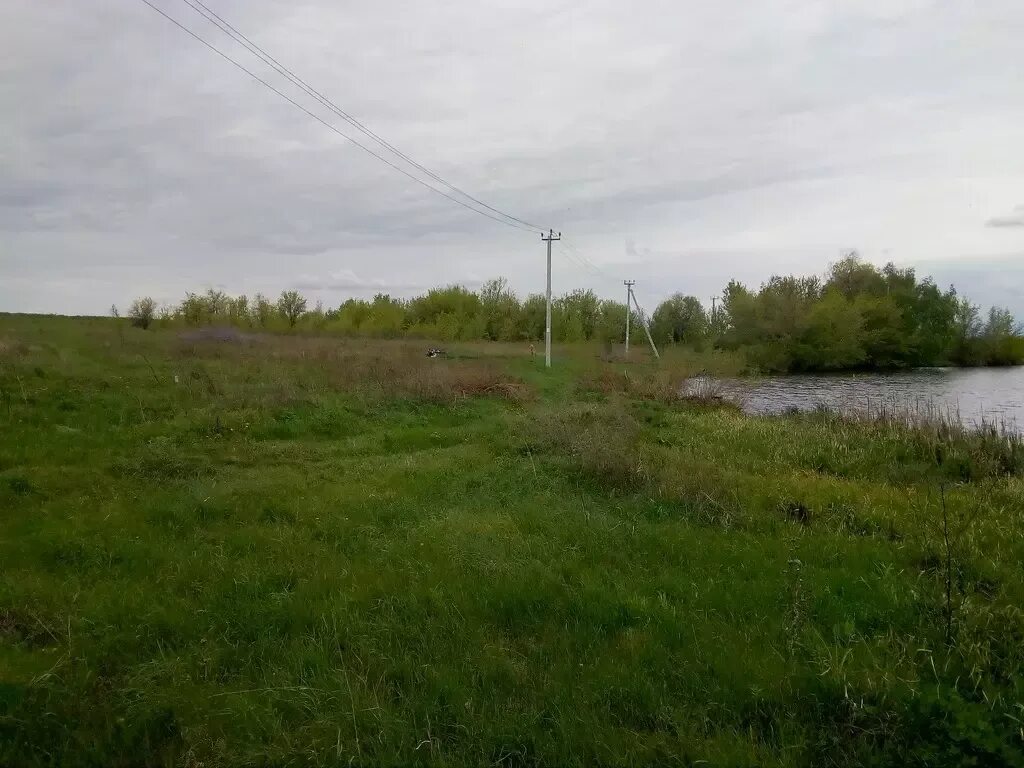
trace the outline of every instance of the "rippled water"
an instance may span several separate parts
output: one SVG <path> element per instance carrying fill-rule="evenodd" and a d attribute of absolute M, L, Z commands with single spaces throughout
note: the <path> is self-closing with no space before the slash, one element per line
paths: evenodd
<path fill-rule="evenodd" d="M 890 373 L 862 373 L 776 376 L 753 379 L 735 379 L 722 382 L 728 397 L 738 401 L 750 413 L 775 413 L 793 409 L 812 410 L 821 407 L 833 409 L 870 408 L 885 405 L 911 409 L 936 409 L 956 417 L 967 425 L 976 425 L 982 420 L 1020 431 L 1024 430 L 1024 367 L 1008 368 L 975 368 L 969 369 L 939 368 Z"/>

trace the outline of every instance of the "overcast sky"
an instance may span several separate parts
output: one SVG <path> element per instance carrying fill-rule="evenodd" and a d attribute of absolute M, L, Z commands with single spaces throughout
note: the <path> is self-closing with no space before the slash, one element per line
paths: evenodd
<path fill-rule="evenodd" d="M 633 278 L 643 304 L 680 290 L 708 300 L 731 276 L 755 286 L 775 272 L 821 273 L 844 249 L 857 248 L 868 260 L 917 266 L 986 305 L 1000 302 L 1024 316 L 1024 7 L 1022 0 L 676 0 L 630 3 L 619 0 L 387 0 L 203 0 L 253 41 L 405 153 L 496 208 L 563 232 L 576 251 L 555 250 L 555 292 L 583 286 L 618 297 L 622 278 Z M 168 302 L 211 286 L 249 294 L 296 287 L 332 306 L 352 295 L 409 294 L 444 282 L 469 284 L 504 274 L 521 293 L 544 290 L 544 249 L 538 237 L 470 213 L 387 167 L 270 92 L 137 0 L 3 0 L 0 9 L 0 310 L 99 314 L 143 294 Z M 302 96 L 180 0 L 152 2 L 298 99 Z M 355 136 L 352 129 L 305 98 L 303 103 Z"/>

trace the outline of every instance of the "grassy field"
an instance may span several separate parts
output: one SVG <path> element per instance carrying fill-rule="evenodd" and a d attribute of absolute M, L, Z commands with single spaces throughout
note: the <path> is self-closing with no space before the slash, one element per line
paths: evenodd
<path fill-rule="evenodd" d="M 428 360 L 421 344 L 287 337 L 214 339 L 116 326 L 112 320 L 0 316 L 0 766 L 682 765 L 777 766 L 881 765 L 1024 765 L 1024 449 L 997 436 L 815 415 L 751 418 L 721 404 L 679 401 L 676 385 L 688 371 L 735 367 L 732 359 L 679 353 L 664 364 L 603 362 L 595 349 L 562 350 L 551 373 L 517 346 L 454 346 L 448 359 Z"/>

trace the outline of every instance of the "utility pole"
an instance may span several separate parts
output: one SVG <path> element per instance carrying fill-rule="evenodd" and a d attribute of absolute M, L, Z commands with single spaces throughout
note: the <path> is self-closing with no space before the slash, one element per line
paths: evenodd
<path fill-rule="evenodd" d="M 541 239 L 547 243 L 547 273 L 546 296 L 546 315 L 545 338 L 545 359 L 547 368 L 551 368 L 551 330 L 552 320 L 551 297 L 551 265 L 552 243 L 561 239 L 561 232 L 556 236 L 550 228 L 548 235 L 541 235 Z"/>
<path fill-rule="evenodd" d="M 632 283 L 627 288 L 627 298 L 631 298 L 634 305 L 637 311 L 646 335 L 654 355 L 656 359 L 660 360 L 660 355 L 654 342 L 650 332 L 649 325 L 644 312 L 639 305 L 632 290 Z M 627 313 L 628 311 L 628 303 L 627 305 Z"/>
<path fill-rule="evenodd" d="M 714 321 L 717 315 L 717 295 L 712 297 L 712 320 Z"/>
<path fill-rule="evenodd" d="M 627 291 L 625 331 L 625 355 L 628 359 L 629 352 L 630 336 L 631 307 L 630 303 L 632 292 L 632 286 L 635 285 L 635 281 L 629 281 L 627 280 L 622 283 L 627 287 Z"/>

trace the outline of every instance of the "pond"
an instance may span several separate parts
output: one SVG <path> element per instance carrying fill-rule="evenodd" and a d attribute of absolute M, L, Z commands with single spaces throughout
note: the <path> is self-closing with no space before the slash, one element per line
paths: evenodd
<path fill-rule="evenodd" d="M 1014 431 L 1024 431 L 1024 367 L 1005 368 L 938 368 L 886 373 L 807 374 L 724 380 L 719 382 L 727 398 L 739 402 L 748 413 L 776 413 L 794 409 L 804 411 L 823 407 L 834 410 L 863 409 L 876 410 L 880 407 L 893 407 L 914 412 L 939 412 L 974 427 L 982 422 L 999 425 Z"/>

